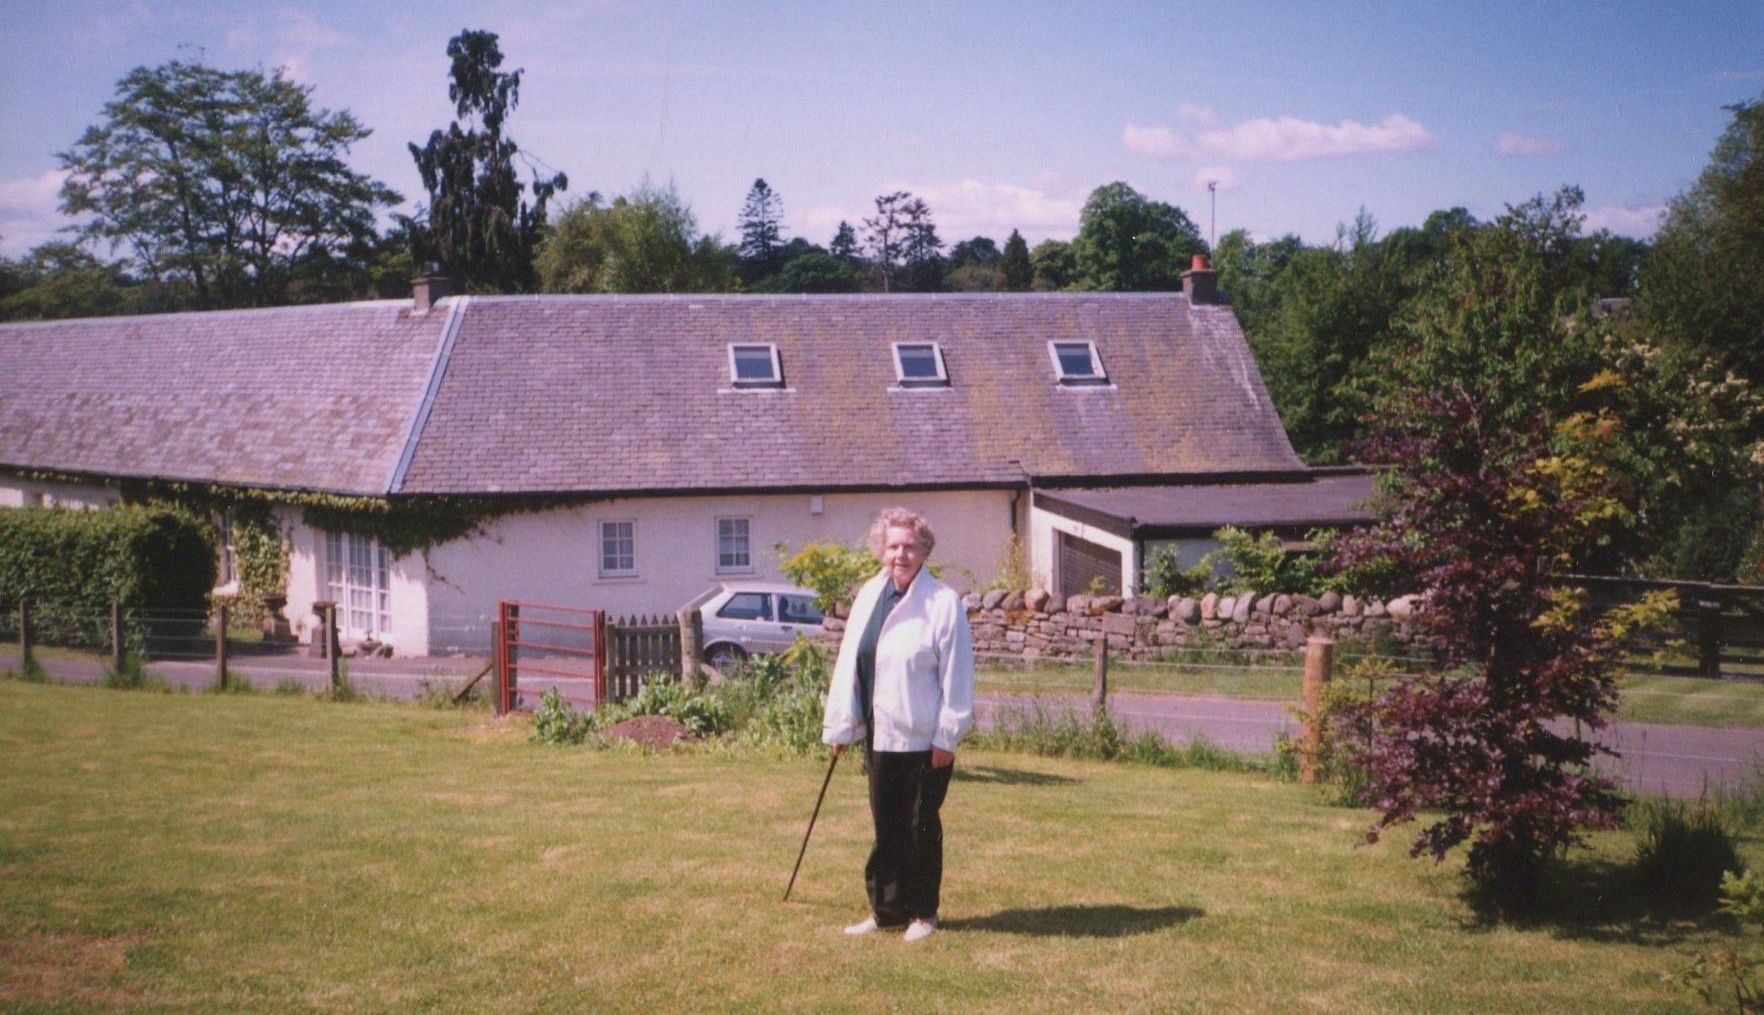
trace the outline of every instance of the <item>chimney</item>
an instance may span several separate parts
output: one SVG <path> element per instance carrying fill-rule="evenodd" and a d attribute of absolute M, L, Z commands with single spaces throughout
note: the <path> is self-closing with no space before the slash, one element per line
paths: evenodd
<path fill-rule="evenodd" d="M 1192 305 L 1214 304 L 1218 303 L 1217 272 L 1210 268 L 1206 254 L 1197 253 L 1192 255 L 1191 270 L 1181 273 L 1182 291 Z"/>
<path fill-rule="evenodd" d="M 451 279 L 444 275 L 432 273 L 420 276 L 413 280 L 412 298 L 413 302 L 413 313 L 419 315 L 426 314 L 434 304 L 452 293 Z"/>

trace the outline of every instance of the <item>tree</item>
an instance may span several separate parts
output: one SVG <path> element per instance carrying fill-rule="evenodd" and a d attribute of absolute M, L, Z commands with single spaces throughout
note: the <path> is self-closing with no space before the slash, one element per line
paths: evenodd
<path fill-rule="evenodd" d="M 57 156 L 68 176 L 61 190 L 61 211 L 85 219 L 76 231 L 83 240 L 106 242 L 152 283 L 187 290 L 199 309 L 287 303 L 293 282 L 311 265 L 354 258 L 375 241 L 375 211 L 402 200 L 392 189 L 350 169 L 343 160 L 353 145 L 371 135 L 351 114 L 313 108 L 310 89 L 290 81 L 279 71 L 268 77 L 257 71 L 226 71 L 174 60 L 154 68 L 137 67 L 117 83 L 116 98 L 104 106 L 102 121 L 88 128 L 74 145 Z"/>
<path fill-rule="evenodd" d="M 737 287 L 737 256 L 714 236 L 699 236 L 695 217 L 671 185 L 663 188 L 645 184 L 607 205 L 596 193 L 564 210 L 536 258 L 536 271 L 544 292 L 605 293 L 730 292 Z"/>
<path fill-rule="evenodd" d="M 781 225 L 782 201 L 763 179 L 755 179 L 739 217 L 740 242 L 738 247 L 744 280 L 751 283 L 776 273 L 784 263 Z"/>
<path fill-rule="evenodd" d="M 829 245 L 828 252 L 833 256 L 855 264 L 863 259 L 855 231 L 847 222 L 842 220 L 838 225 L 835 235 Z"/>
<path fill-rule="evenodd" d="M 1191 255 L 1207 251 L 1197 227 L 1179 207 L 1147 199 L 1127 184 L 1118 182 L 1096 188 L 1082 209 L 1079 232 L 1072 244 L 1076 273 L 1074 281 L 1079 288 L 1115 291 L 1173 290 L 1180 287 L 1180 274 L 1190 265 Z"/>
<path fill-rule="evenodd" d="M 871 253 L 871 260 L 883 292 L 893 291 L 901 267 L 906 239 L 907 206 L 912 196 L 903 190 L 875 197 L 876 216 L 862 220 L 867 233 L 866 245 Z"/>
<path fill-rule="evenodd" d="M 19 263 L 7 265 L 7 283 L 0 291 L 0 320 L 35 320 L 127 314 L 138 309 L 141 287 L 132 284 L 120 264 L 105 264 L 81 246 L 54 240 L 34 248 Z"/>
<path fill-rule="evenodd" d="M 1003 288 L 1008 291 L 1018 292 L 1027 291 L 1032 284 L 1034 273 L 1026 242 L 1018 230 L 1013 229 L 1005 245 L 1000 261 Z"/>
<path fill-rule="evenodd" d="M 940 252 L 943 242 L 937 235 L 929 207 L 923 200 L 915 197 L 905 205 L 904 238 L 902 248 L 904 267 L 905 289 L 917 292 L 935 292 L 943 289 L 946 262 Z"/>
<path fill-rule="evenodd" d="M 522 70 L 500 72 L 503 58 L 496 33 L 466 30 L 449 41 L 446 52 L 451 61 L 449 93 L 458 117 L 445 131 L 434 130 L 424 146 L 408 145 L 428 195 L 428 205 L 412 232 L 417 263 L 435 262 L 442 271 L 458 278 L 470 289 L 495 292 L 526 292 L 535 288 L 534 256 L 545 234 L 547 204 L 555 194 L 567 190 L 568 180 L 562 172 L 543 178 L 535 168 L 531 172 L 532 204 L 523 197 L 526 187 L 517 177 L 515 159 L 525 157 L 512 137 L 505 133 L 506 118 L 518 105 Z"/>
<path fill-rule="evenodd" d="M 960 241 L 951 248 L 947 259 L 949 267 L 952 271 L 971 264 L 987 267 L 997 265 L 1002 256 L 995 242 L 990 238 L 983 236 L 976 236 L 971 239 Z"/>
<path fill-rule="evenodd" d="M 851 261 L 817 249 L 803 254 L 788 261 L 778 274 L 763 280 L 749 289 L 754 292 L 777 293 L 849 293 L 861 291 L 861 278 Z"/>
<path fill-rule="evenodd" d="M 1660 623 L 1674 606 L 1673 593 L 1653 594 L 1639 604 L 1599 612 L 1569 576 L 1604 566 L 1633 520 L 1622 476 L 1606 460 L 1614 422 L 1607 416 L 1576 416 L 1551 429 L 1538 414 L 1516 425 L 1487 397 L 1453 386 L 1392 408 L 1373 439 L 1378 459 L 1394 463 L 1392 504 L 1379 526 L 1345 539 L 1338 563 L 1357 566 L 1381 557 L 1420 579 L 1426 595 L 1417 617 L 1450 667 L 1470 667 L 1471 676 L 1447 672 L 1404 678 L 1363 708 L 1360 720 L 1373 736 L 1358 758 L 1368 777 L 1362 800 L 1380 813 L 1368 840 L 1396 825 L 1437 814 L 1415 837 L 1410 853 L 1442 857 L 1459 844 L 1470 842 L 1468 872 L 1500 901 L 1523 898 L 1550 857 L 1578 839 L 1585 828 L 1609 827 L 1620 801 L 1610 781 L 1590 768 L 1597 747 L 1581 733 L 1602 728 L 1616 703 L 1615 675 L 1626 635 L 1638 625 Z"/>
<path fill-rule="evenodd" d="M 1065 289 L 1072 284 L 1075 273 L 1075 266 L 1070 242 L 1049 239 L 1043 241 L 1030 251 L 1030 259 L 1033 269 L 1033 288 L 1042 291 L 1055 291 Z"/>
<path fill-rule="evenodd" d="M 1764 99 L 1726 107 L 1733 115 L 1694 186 L 1671 202 L 1642 270 L 1637 313 L 1660 339 L 1692 347 L 1756 384 L 1764 383 Z"/>

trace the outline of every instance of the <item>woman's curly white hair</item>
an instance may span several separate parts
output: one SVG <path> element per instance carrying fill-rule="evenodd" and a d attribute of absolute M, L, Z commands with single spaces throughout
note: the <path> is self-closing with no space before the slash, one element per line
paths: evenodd
<path fill-rule="evenodd" d="M 885 547 L 888 528 L 912 529 L 921 552 L 928 557 L 935 546 L 935 535 L 928 521 L 919 513 L 903 507 L 893 507 L 882 510 L 876 517 L 869 531 L 869 547 L 879 559 Z"/>

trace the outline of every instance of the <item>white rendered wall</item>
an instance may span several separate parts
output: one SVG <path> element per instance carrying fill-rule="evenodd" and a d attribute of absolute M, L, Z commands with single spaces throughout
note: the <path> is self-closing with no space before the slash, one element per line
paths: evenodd
<path fill-rule="evenodd" d="M 286 615 L 302 645 L 310 643 L 319 621 L 312 608 L 316 601 L 329 598 L 325 565 L 326 542 L 324 532 L 300 522 L 298 510 L 286 509 L 278 511 L 278 521 L 289 546 L 288 601 Z M 423 655 L 429 653 L 429 579 L 422 554 L 413 553 L 389 562 L 389 630 L 380 637 L 399 655 Z"/>
<path fill-rule="evenodd" d="M 781 580 L 773 547 L 781 542 L 797 548 L 810 541 L 861 543 L 876 512 L 896 504 L 924 513 L 938 536 L 931 562 L 942 567 L 944 579 L 965 592 L 996 575 L 1010 532 L 1011 491 L 956 492 L 636 498 L 503 517 L 491 523 L 485 535 L 436 547 L 428 554 L 430 652 L 484 651 L 498 600 L 505 599 L 603 609 L 614 615 L 671 614 L 719 580 Z M 636 576 L 600 576 L 600 522 L 634 521 Z M 744 518 L 749 520 L 750 570 L 722 575 L 717 572 L 717 519 Z"/>
<path fill-rule="evenodd" d="M 1126 595 L 1136 594 L 1140 565 L 1138 546 L 1131 540 L 1038 507 L 1032 507 L 1030 513 L 1030 528 L 1031 570 L 1041 588 L 1055 590 L 1059 589 L 1057 532 L 1064 532 L 1076 537 L 1117 551 L 1121 554 L 1122 570 L 1120 585 Z"/>
<path fill-rule="evenodd" d="M 114 487 L 101 484 L 76 484 L 30 480 L 14 476 L 0 476 L 0 507 L 16 507 L 33 506 L 77 508 L 100 508 L 112 506 L 120 500 L 120 492 Z"/>

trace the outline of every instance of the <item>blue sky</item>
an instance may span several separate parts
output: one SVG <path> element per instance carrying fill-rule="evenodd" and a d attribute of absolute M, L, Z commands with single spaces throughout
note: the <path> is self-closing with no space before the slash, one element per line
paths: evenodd
<path fill-rule="evenodd" d="M 870 3 L 462 2 L 243 2 L 7 0 L 0 14 L 0 250 L 15 257 L 66 223 L 56 212 L 57 162 L 132 67 L 191 57 L 221 67 L 286 68 L 326 108 L 351 110 L 376 133 L 356 148 L 351 162 L 417 202 L 421 189 L 405 145 L 448 123 L 445 42 L 466 26 L 499 32 L 509 65 L 527 70 L 510 130 L 525 149 L 571 177 L 570 197 L 672 180 L 706 229 L 733 238 L 739 207 L 754 177 L 765 177 L 784 200 L 787 233 L 825 244 L 842 218 L 857 225 L 878 193 L 905 188 L 927 199 L 946 242 L 978 235 L 1070 238 L 1089 190 L 1116 179 L 1183 208 L 1208 229 L 1208 179 L 1218 180 L 1217 228 L 1326 241 L 1364 206 L 1386 231 L 1459 204 L 1482 217 L 1567 182 L 1584 187 L 1590 226 L 1646 236 L 1665 201 L 1693 182 L 1729 115 L 1722 106 L 1764 96 L 1764 2 L 1379 4 L 917 2 Z"/>

